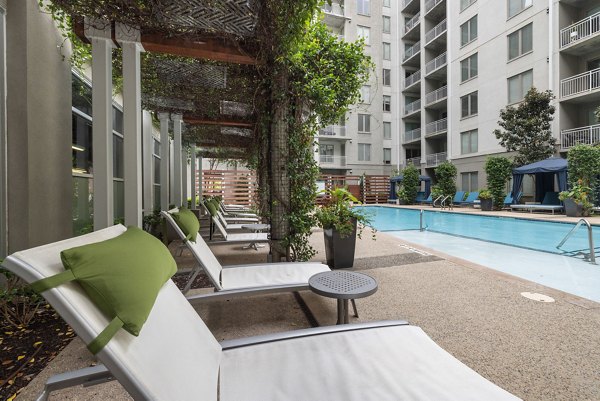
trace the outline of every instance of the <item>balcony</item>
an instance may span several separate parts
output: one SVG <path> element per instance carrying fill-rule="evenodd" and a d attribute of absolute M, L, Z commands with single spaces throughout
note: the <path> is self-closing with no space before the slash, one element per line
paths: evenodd
<path fill-rule="evenodd" d="M 420 141 L 421 135 L 421 128 L 417 128 L 409 131 L 406 131 L 404 135 L 404 139 L 403 143 L 409 143 L 417 141 Z"/>
<path fill-rule="evenodd" d="M 410 13 L 419 11 L 420 4 L 420 0 L 402 0 L 402 4 L 401 11 L 404 13 Z"/>
<path fill-rule="evenodd" d="M 600 45 L 600 13 L 598 13 L 560 30 L 560 50 L 575 55 L 582 55 L 591 52 Z"/>
<path fill-rule="evenodd" d="M 578 97 L 577 101 L 593 100 L 591 99 L 600 97 L 600 92 L 598 91 L 600 88 L 600 68 L 596 69 L 579 74 L 561 81 L 560 91 L 561 99 Z"/>
<path fill-rule="evenodd" d="M 404 84 L 404 90 L 406 91 L 414 85 L 420 82 L 421 78 L 421 70 L 417 71 L 406 78 Z"/>
<path fill-rule="evenodd" d="M 425 42 L 426 46 L 427 46 L 437 39 L 439 38 L 446 33 L 447 29 L 447 21 L 445 18 L 443 21 L 430 30 L 425 34 Z"/>
<path fill-rule="evenodd" d="M 420 16 L 421 16 L 420 12 L 418 12 L 405 24 L 404 29 L 404 31 L 403 36 L 407 37 L 415 27 L 419 26 L 420 20 Z M 418 36 L 419 32 L 418 31 L 414 33 Z"/>
<path fill-rule="evenodd" d="M 447 118 L 443 118 L 445 119 L 438 120 L 427 124 L 426 127 L 425 133 L 426 137 L 433 137 L 447 132 L 447 128 L 448 126 L 447 122 Z"/>
<path fill-rule="evenodd" d="M 408 158 L 402 166 L 405 167 L 412 164 L 414 166 L 418 168 L 420 168 L 421 164 L 421 158 L 420 156 L 418 157 Z"/>
<path fill-rule="evenodd" d="M 410 47 L 405 51 L 403 59 L 403 63 L 407 63 L 415 58 L 416 55 L 420 54 L 421 46 L 420 40 Z"/>
<path fill-rule="evenodd" d="M 430 106 L 447 99 L 448 90 L 446 85 L 442 87 L 426 94 L 425 101 L 426 106 Z"/>
<path fill-rule="evenodd" d="M 436 167 L 440 164 L 447 160 L 447 152 L 439 152 L 441 153 L 436 153 L 428 155 L 427 154 L 426 161 L 426 167 Z"/>
<path fill-rule="evenodd" d="M 445 51 L 444 53 L 438 56 L 434 59 L 430 61 L 426 64 L 425 69 L 426 76 L 428 76 L 434 73 L 435 72 L 442 72 L 438 70 L 440 70 L 447 65 L 447 54 Z M 435 74 L 438 75 L 442 75 L 440 74 Z"/>
<path fill-rule="evenodd" d="M 420 99 L 418 100 L 405 105 L 404 113 L 404 117 L 420 111 L 421 105 L 421 101 Z"/>
<path fill-rule="evenodd" d="M 350 18 L 345 17 L 344 9 L 342 4 L 337 3 L 332 3 L 331 5 L 325 4 L 321 7 L 325 14 L 324 19 L 324 23 L 329 26 L 339 28 L 344 27 L 345 21 Z"/>
<path fill-rule="evenodd" d="M 445 8 L 443 7 L 437 7 L 442 3 L 446 1 L 444 0 L 427 0 L 425 3 L 425 16 L 434 10 L 435 10 L 434 14 L 439 15 L 445 15 Z"/>
<path fill-rule="evenodd" d="M 323 168 L 346 168 L 346 156 L 321 155 L 319 155 L 319 166 Z"/>
<path fill-rule="evenodd" d="M 333 139 L 350 140 L 350 138 L 346 136 L 346 127 L 338 125 L 333 125 L 325 127 L 319 130 L 318 136 L 323 139 Z"/>
<path fill-rule="evenodd" d="M 580 144 L 594 145 L 600 143 L 600 124 L 590 126 L 566 130 L 561 131 L 560 138 L 560 147 L 561 151 L 565 151 L 574 146 Z"/>

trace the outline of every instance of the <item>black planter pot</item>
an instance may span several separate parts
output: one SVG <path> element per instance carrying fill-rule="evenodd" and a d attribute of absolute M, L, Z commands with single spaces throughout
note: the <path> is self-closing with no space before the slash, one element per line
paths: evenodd
<path fill-rule="evenodd" d="M 493 199 L 481 199 L 480 202 L 480 206 L 482 211 L 491 211 L 493 207 Z"/>
<path fill-rule="evenodd" d="M 571 217 L 582 217 L 583 213 L 583 205 L 577 203 L 571 199 L 567 198 L 563 202 L 565 208 L 565 212 L 566 216 Z"/>
<path fill-rule="evenodd" d="M 354 260 L 356 237 L 356 230 L 357 222 L 354 218 L 353 222 L 354 226 L 353 232 L 347 236 L 342 238 L 336 230 L 332 228 L 323 230 L 324 234 L 326 256 L 327 264 L 331 269 L 350 268 L 353 266 Z"/>

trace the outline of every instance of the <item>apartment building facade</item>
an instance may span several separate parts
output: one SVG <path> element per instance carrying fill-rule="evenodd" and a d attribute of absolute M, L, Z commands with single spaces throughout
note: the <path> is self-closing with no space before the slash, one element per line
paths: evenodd
<path fill-rule="evenodd" d="M 342 174 L 388 174 L 394 168 L 413 163 L 426 175 L 434 176 L 435 167 L 449 159 L 458 167 L 458 188 L 469 191 L 486 186 L 484 163 L 489 155 L 506 154 L 493 133 L 498 126 L 499 111 L 509 105 L 518 105 L 529 88 L 554 91 L 556 109 L 553 133 L 558 142 L 557 153 L 564 153 L 576 143 L 596 143 L 600 141 L 600 128 L 593 112 L 600 104 L 600 1 L 591 0 L 346 0 L 324 6 L 325 22 L 333 32 L 350 42 L 364 36 L 366 43 L 365 52 L 371 56 L 376 67 L 369 83 L 363 90 L 363 100 L 353 108 L 339 124 L 324 129 L 318 134 L 319 148 L 317 158 L 323 172 Z"/>

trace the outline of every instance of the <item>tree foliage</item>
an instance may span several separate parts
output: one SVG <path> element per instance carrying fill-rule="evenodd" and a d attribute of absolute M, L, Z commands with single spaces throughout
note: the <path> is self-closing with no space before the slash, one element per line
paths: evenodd
<path fill-rule="evenodd" d="M 498 209 L 502 207 L 504 199 L 506 195 L 506 185 L 512 174 L 513 162 L 509 159 L 502 156 L 491 156 L 487 158 L 484 168 L 487 176 L 487 186 L 492 196 L 494 206 Z"/>
<path fill-rule="evenodd" d="M 569 149 L 567 156 L 568 164 L 568 176 L 571 187 L 578 185 L 591 188 L 592 192 L 589 197 L 591 201 L 597 200 L 594 192 L 598 191 L 600 172 L 600 147 L 597 145 L 595 146 L 580 144 Z"/>
<path fill-rule="evenodd" d="M 408 204 L 412 204 L 415 202 L 416 198 L 420 185 L 419 177 L 420 173 L 418 169 L 411 163 L 406 166 L 402 172 L 403 180 L 402 178 L 401 188 L 403 191 L 403 200 Z"/>
<path fill-rule="evenodd" d="M 555 153 L 556 139 L 552 136 L 551 125 L 555 108 L 551 103 L 554 97 L 551 91 L 540 92 L 533 86 L 526 95 L 524 100 L 517 107 L 509 106 L 501 111 L 498 123 L 503 130 L 496 129 L 494 133 L 500 144 L 508 151 L 514 151 L 518 153 L 514 159 L 516 166 L 525 165 L 546 159 Z"/>
<path fill-rule="evenodd" d="M 448 161 L 446 161 L 441 164 L 435 169 L 435 175 L 437 182 L 435 186 L 434 192 L 441 195 L 448 196 L 453 196 L 456 192 L 456 183 L 457 169 L 455 165 Z"/>

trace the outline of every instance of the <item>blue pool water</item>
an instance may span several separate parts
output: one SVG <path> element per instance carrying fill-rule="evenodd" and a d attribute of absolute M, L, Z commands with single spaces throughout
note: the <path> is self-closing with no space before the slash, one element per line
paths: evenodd
<path fill-rule="evenodd" d="M 588 249 L 587 228 L 581 227 L 558 251 L 556 247 L 568 232 L 573 228 L 575 224 L 529 220 L 519 218 L 486 216 L 425 210 L 423 218 L 425 228 L 429 231 L 498 243 L 535 250 L 560 254 L 564 251 L 571 252 Z M 373 227 L 380 231 L 419 230 L 420 211 L 416 210 L 374 206 L 361 207 L 372 219 Z M 600 239 L 600 227 L 596 226 L 592 229 L 596 244 Z"/>

